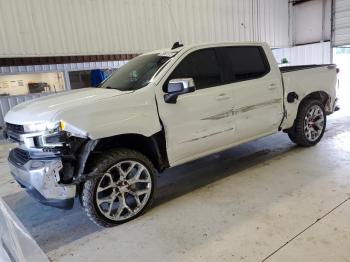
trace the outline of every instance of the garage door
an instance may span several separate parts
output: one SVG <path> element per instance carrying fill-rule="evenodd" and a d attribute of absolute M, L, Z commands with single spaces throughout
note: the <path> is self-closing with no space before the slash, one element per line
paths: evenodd
<path fill-rule="evenodd" d="M 335 3 L 335 28 L 334 41 L 334 45 L 337 46 L 350 45 L 350 0 L 336 0 Z"/>

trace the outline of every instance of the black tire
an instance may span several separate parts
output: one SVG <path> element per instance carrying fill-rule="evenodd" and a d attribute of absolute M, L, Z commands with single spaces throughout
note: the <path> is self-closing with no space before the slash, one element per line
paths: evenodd
<path fill-rule="evenodd" d="M 316 145 L 322 138 L 326 128 L 326 113 L 324 107 L 324 105 L 319 101 L 310 99 L 302 101 L 299 107 L 298 113 L 293 126 L 288 132 L 288 135 L 291 140 L 291 141 L 300 146 L 304 147 L 308 147 Z M 316 140 L 312 140 L 308 139 L 306 135 L 304 130 L 305 128 L 305 120 L 307 113 L 310 109 L 312 107 L 316 105 L 322 110 L 323 114 L 323 127 L 322 131 Z"/>
<path fill-rule="evenodd" d="M 96 173 L 96 177 L 85 182 L 81 192 L 81 199 L 83 208 L 89 218 L 96 224 L 103 227 L 110 227 L 127 222 L 143 214 L 152 204 L 156 187 L 156 170 L 150 160 L 142 154 L 136 151 L 128 149 L 118 149 L 101 154 L 102 155 L 92 160 L 89 165 L 91 169 Z M 146 204 L 133 216 L 123 220 L 119 221 L 112 220 L 108 218 L 100 211 L 100 207 L 97 206 L 97 189 L 101 179 L 104 179 L 98 174 L 103 174 L 112 167 L 123 161 L 136 161 L 143 165 L 147 170 L 152 181 L 151 192 Z"/>

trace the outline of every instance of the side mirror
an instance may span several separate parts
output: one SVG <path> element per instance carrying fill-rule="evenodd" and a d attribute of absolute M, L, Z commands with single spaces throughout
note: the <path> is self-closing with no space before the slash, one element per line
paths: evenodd
<path fill-rule="evenodd" d="M 169 81 L 164 91 L 168 94 L 164 94 L 164 99 L 166 103 L 170 103 L 175 104 L 177 101 L 177 97 L 180 95 L 193 92 L 196 90 L 193 78 L 186 78 L 182 79 L 173 79 Z"/>

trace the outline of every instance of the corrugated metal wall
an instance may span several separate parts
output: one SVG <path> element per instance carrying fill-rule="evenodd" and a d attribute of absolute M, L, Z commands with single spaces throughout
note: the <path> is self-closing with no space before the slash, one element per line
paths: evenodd
<path fill-rule="evenodd" d="M 123 61 L 108 61 L 94 62 L 78 63 L 60 64 L 38 65 L 20 66 L 0 67 L 0 75 L 14 74 L 25 73 L 37 73 L 52 72 L 75 71 L 85 70 L 100 69 L 118 68 L 127 63 L 127 59 Z"/>
<path fill-rule="evenodd" d="M 73 0 L 0 0 L 0 57 L 56 56 L 67 55 L 107 54 L 124 53 L 140 53 L 145 51 L 169 46 L 174 42 L 180 40 L 186 44 L 201 42 L 232 41 L 265 41 L 276 47 L 289 46 L 288 25 L 288 0 Z"/>
<path fill-rule="evenodd" d="M 348 0 L 335 0 L 335 23 L 334 42 L 334 46 L 350 45 L 350 1 Z"/>
<path fill-rule="evenodd" d="M 295 65 L 318 64 L 327 64 L 331 63 L 331 46 L 330 42 L 322 42 L 324 43 L 319 43 L 304 45 L 297 46 L 289 48 L 274 49 L 273 52 L 276 59 L 279 64 L 283 58 L 287 58 L 289 62 L 289 65 Z"/>
<path fill-rule="evenodd" d="M 258 4 L 257 24 L 256 29 L 258 37 L 255 40 L 269 43 L 271 47 L 287 47 L 291 45 L 289 33 L 289 6 L 288 1 L 280 0 L 256 0 Z"/>

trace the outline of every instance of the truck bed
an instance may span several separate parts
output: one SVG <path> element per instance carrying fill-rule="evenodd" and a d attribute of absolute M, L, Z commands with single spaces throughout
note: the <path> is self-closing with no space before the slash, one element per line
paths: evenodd
<path fill-rule="evenodd" d="M 326 64 L 322 65 L 316 65 L 294 66 L 288 66 L 279 68 L 282 74 L 285 100 L 284 106 L 287 114 L 283 122 L 282 128 L 288 128 L 292 126 L 297 113 L 299 104 L 302 99 L 313 92 L 317 92 L 321 90 L 333 99 L 328 108 L 326 105 L 326 112 L 331 113 L 334 102 L 334 98 L 336 97 L 335 88 L 337 79 L 336 66 L 335 64 Z M 298 99 L 291 103 L 286 102 L 287 95 L 292 92 L 297 93 Z"/>

